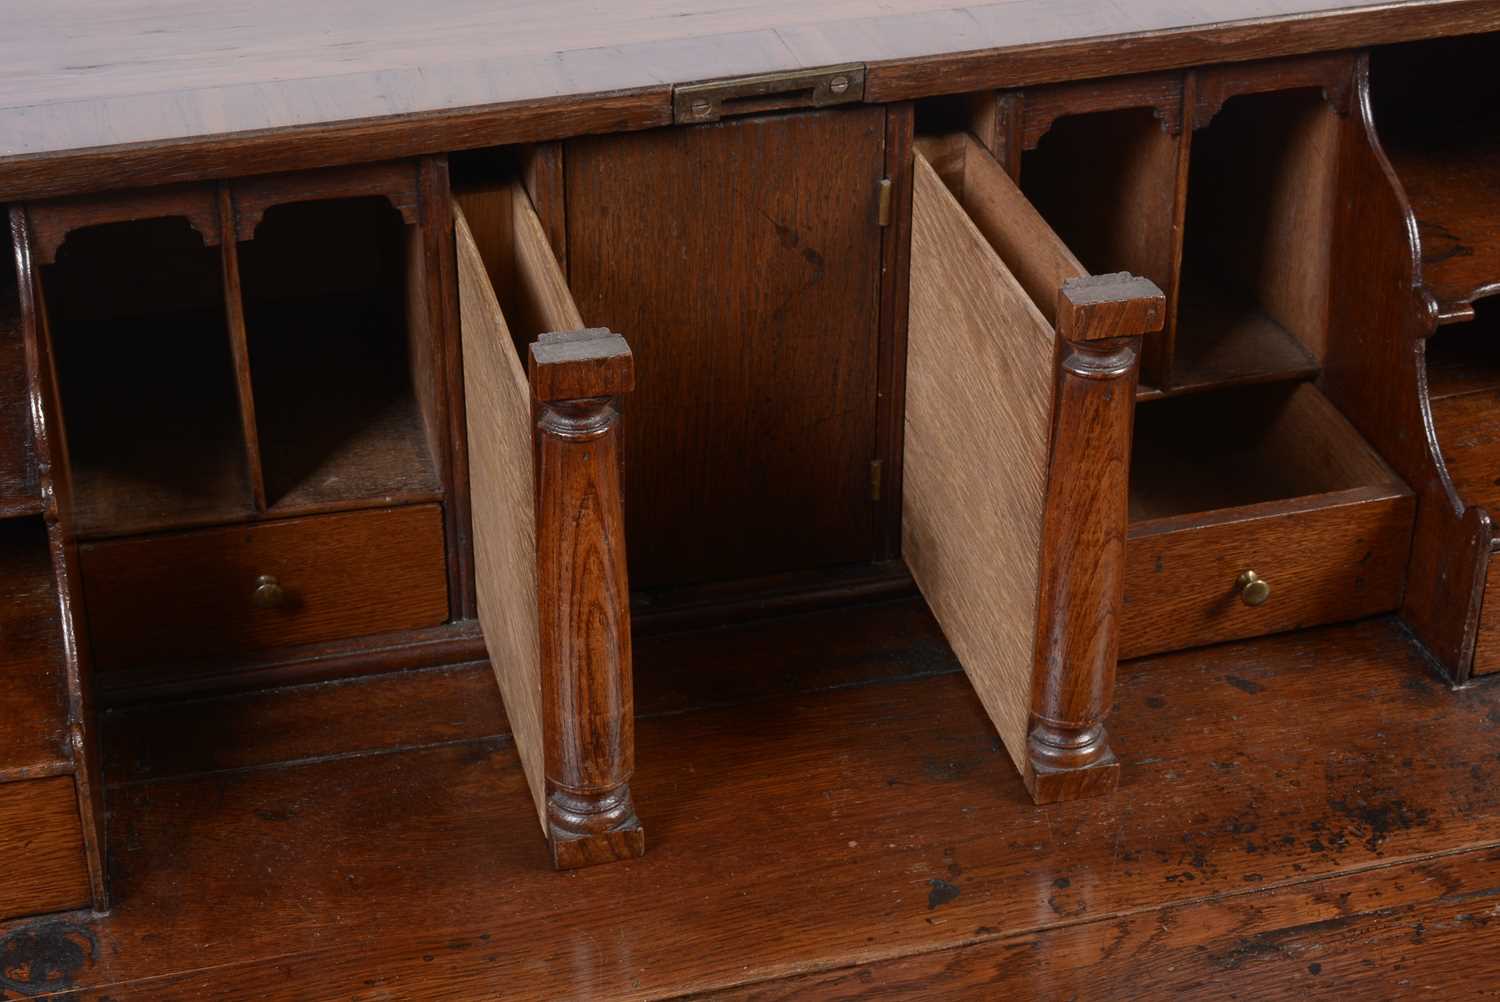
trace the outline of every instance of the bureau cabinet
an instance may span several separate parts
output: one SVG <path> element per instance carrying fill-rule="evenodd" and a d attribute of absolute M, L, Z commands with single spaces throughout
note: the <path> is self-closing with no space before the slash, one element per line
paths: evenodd
<path fill-rule="evenodd" d="M 1431 46 L 1333 53 L 866 103 L 861 76 L 841 67 L 781 86 L 758 78 L 684 91 L 674 123 L 351 166 L 36 200 L 10 206 L 16 281 L 0 285 L 0 551 L 7 601 L 3 700 L 23 724 L 0 735 L 0 811 L 26 810 L 20 845 L 48 847 L 33 883 L 0 900 L 0 915 L 106 904 L 94 702 L 490 656 L 552 863 L 570 868 L 640 855 L 647 831 L 633 800 L 633 633 L 920 589 L 1036 802 L 1110 793 L 1121 771 L 1106 729 L 1118 660 L 1396 611 L 1459 679 L 1500 666 L 1489 553 L 1491 345 L 1435 330 L 1491 331 L 1485 124 L 1472 159 L 1437 167 L 1407 104 L 1371 99 L 1371 78 L 1442 80 Z M 1460 43 L 1469 65 L 1493 38 Z"/>

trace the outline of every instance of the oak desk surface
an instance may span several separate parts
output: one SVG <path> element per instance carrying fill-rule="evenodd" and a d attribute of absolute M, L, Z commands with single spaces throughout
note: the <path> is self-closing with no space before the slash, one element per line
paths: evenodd
<path fill-rule="evenodd" d="M 371 148 L 365 158 L 426 152 L 559 134 L 648 126 L 670 120 L 670 85 L 710 78 L 856 62 L 871 64 L 867 100 L 890 100 L 936 92 L 1344 47 L 1500 27 L 1500 0 L 1033 0 L 962 4 L 945 0 L 322 0 L 7 0 L 0 18 L 0 198 L 118 186 L 102 175 L 77 184 L 35 173 L 38 166 L 77 168 L 79 152 L 158 145 L 168 156 L 136 180 L 224 175 L 230 164 L 172 168 L 187 149 L 207 143 L 377 121 L 405 128 L 469 109 L 497 116 L 488 127 Z M 620 91 L 608 116 L 550 124 L 534 110 L 560 98 L 581 107 Z M 252 164 L 255 171 L 347 159 L 328 152 L 293 163 Z M 504 131 L 497 123 L 527 107 L 534 111 L 524 129 Z"/>

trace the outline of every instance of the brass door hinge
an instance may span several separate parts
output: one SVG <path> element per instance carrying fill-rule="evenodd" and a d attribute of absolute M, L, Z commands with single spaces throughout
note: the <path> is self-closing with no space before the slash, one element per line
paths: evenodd
<path fill-rule="evenodd" d="M 803 70 L 755 75 L 716 81 L 675 86 L 673 93 L 674 124 L 693 124 L 713 122 L 729 117 L 796 108 L 816 108 L 863 101 L 866 67 L 862 64 L 848 64 L 809 71 Z"/>
<path fill-rule="evenodd" d="M 878 195 L 878 224 L 882 227 L 889 227 L 891 220 L 893 190 L 892 179 L 883 177 L 879 182 Z"/>
<path fill-rule="evenodd" d="M 870 494 L 872 502 L 877 502 L 881 500 L 883 473 L 883 461 L 874 459 L 870 464 Z"/>

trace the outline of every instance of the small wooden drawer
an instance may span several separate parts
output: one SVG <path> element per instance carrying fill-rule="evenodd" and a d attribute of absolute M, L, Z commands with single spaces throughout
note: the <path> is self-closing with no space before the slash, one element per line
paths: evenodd
<path fill-rule="evenodd" d="M 1132 470 L 1125 594 L 1120 634 L 1121 659 L 1389 612 L 1400 605 L 1415 508 L 1414 496 L 1320 392 L 1311 384 L 1243 387 L 1143 404 L 1138 409 Z M 1251 585 L 1246 573 L 1253 572 L 1265 585 Z"/>
<path fill-rule="evenodd" d="M 307 517 L 245 526 L 90 544 L 80 549 L 93 645 L 100 670 L 148 667 L 272 647 L 323 642 L 370 634 L 437 625 L 448 618 L 442 510 L 437 504 Z"/>
<path fill-rule="evenodd" d="M 72 776 L 56 776 L 50 778 L 0 784 L 0 919 L 70 910 L 90 905 L 92 900 L 75 785 Z"/>

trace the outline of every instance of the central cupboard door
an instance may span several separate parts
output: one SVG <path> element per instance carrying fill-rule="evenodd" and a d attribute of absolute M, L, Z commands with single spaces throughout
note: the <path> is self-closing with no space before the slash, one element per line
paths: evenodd
<path fill-rule="evenodd" d="M 879 199 L 884 160 L 885 112 L 863 108 L 773 115 L 568 142 L 564 150 L 569 279 L 584 319 L 626 335 L 637 360 L 637 389 L 625 406 L 624 485 L 632 586 L 648 588 L 755 576 L 872 559 L 876 545 L 871 463 L 876 459 L 877 343 L 881 245 Z"/>

